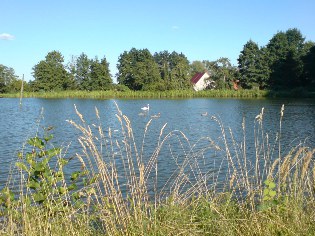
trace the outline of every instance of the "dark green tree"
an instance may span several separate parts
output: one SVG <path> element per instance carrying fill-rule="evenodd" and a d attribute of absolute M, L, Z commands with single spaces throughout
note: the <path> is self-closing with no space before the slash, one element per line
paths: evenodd
<path fill-rule="evenodd" d="M 260 88 L 258 89 L 265 89 L 269 87 L 269 83 L 270 73 L 271 73 L 270 68 L 268 62 L 269 55 L 267 50 L 266 47 L 262 47 L 259 51 L 258 57 L 256 61 L 255 66 L 257 71 L 255 80 L 255 84 Z"/>
<path fill-rule="evenodd" d="M 81 55 L 77 58 L 75 68 L 75 79 L 79 89 L 82 90 L 90 90 L 92 89 L 91 84 L 91 61 L 85 53 L 81 53 Z"/>
<path fill-rule="evenodd" d="M 292 88 L 304 85 L 303 84 L 302 79 L 303 67 L 303 63 L 302 58 L 305 53 L 305 42 L 304 44 L 305 39 L 301 33 L 298 29 L 290 29 L 285 32 L 279 32 L 275 34 L 269 42 L 266 47 L 268 51 L 269 59 L 268 63 L 271 71 L 270 77 L 269 84 L 272 89 L 283 88 Z"/>
<path fill-rule="evenodd" d="M 161 79 L 165 82 L 165 83 L 169 81 L 170 77 L 170 70 L 171 72 L 170 65 L 170 54 L 168 51 L 164 50 L 164 51 L 156 53 L 154 53 L 154 59 L 158 66 L 160 74 Z"/>
<path fill-rule="evenodd" d="M 108 90 L 110 89 L 112 85 L 112 81 L 109 69 L 109 64 L 106 59 L 105 57 L 99 61 L 98 58 L 95 58 L 95 59 L 91 61 L 91 70 L 90 74 L 91 82 L 91 89 L 94 90 Z"/>
<path fill-rule="evenodd" d="M 280 31 L 272 37 L 266 47 L 268 51 L 269 55 L 269 60 L 271 65 L 275 62 L 280 61 L 285 59 L 288 49 L 288 45 L 287 38 L 285 33 Z"/>
<path fill-rule="evenodd" d="M 71 90 L 75 90 L 79 89 L 79 86 L 76 80 L 76 60 L 78 59 L 74 56 L 72 56 L 69 62 L 68 62 L 66 67 L 68 72 L 69 72 L 69 89 Z"/>
<path fill-rule="evenodd" d="M 300 87 L 303 86 L 303 79 L 301 78 L 303 71 L 303 64 L 300 55 L 294 50 L 290 49 L 287 54 L 285 59 L 282 62 L 279 68 L 278 77 L 279 78 L 278 85 L 279 87 L 291 89 L 296 87 Z"/>
<path fill-rule="evenodd" d="M 14 84 L 16 82 L 18 77 L 15 74 L 15 72 L 13 68 L 8 67 L 1 64 L 0 65 L 0 93 L 9 92 L 11 92 L 12 88 L 11 90 L 12 84 Z"/>
<path fill-rule="evenodd" d="M 134 77 L 133 76 L 133 69 L 132 64 L 135 63 L 133 58 L 132 51 L 133 51 L 137 50 L 133 48 L 133 49 L 130 50 L 130 52 L 125 51 L 119 56 L 117 65 L 118 73 L 116 74 L 117 78 L 118 84 L 127 86 L 130 89 L 134 89 L 136 86 L 136 82 Z"/>
<path fill-rule="evenodd" d="M 260 50 L 258 44 L 250 40 L 244 45 L 243 49 L 240 54 L 238 60 L 238 65 L 240 76 L 240 84 L 243 88 L 248 89 L 250 89 L 254 87 L 258 87 L 257 80 L 258 82 L 258 76 L 260 72 L 257 67 L 258 62 L 260 55 Z"/>
<path fill-rule="evenodd" d="M 305 86 L 309 86 L 311 88 L 315 89 L 315 45 L 310 48 L 308 53 L 301 59 L 303 59 L 304 67 L 304 71 L 303 75 L 304 81 Z"/>
<path fill-rule="evenodd" d="M 128 52 L 126 51 L 119 56 L 117 67 L 118 68 L 117 79 L 118 83 L 124 85 L 133 90 L 137 90 L 150 89 L 152 85 L 156 83 L 160 83 L 160 78 L 158 66 L 155 62 L 153 57 L 151 53 L 150 53 L 148 49 L 142 49 L 140 50 L 133 48 Z"/>
<path fill-rule="evenodd" d="M 294 29 L 289 29 L 285 32 L 288 44 L 289 49 L 290 49 L 294 51 L 298 51 L 296 52 L 302 53 L 303 50 L 305 45 L 305 36 L 304 38 L 299 29 L 293 28 Z"/>
<path fill-rule="evenodd" d="M 40 61 L 38 64 L 33 67 L 33 76 L 35 80 L 33 85 L 35 86 L 34 89 L 37 90 L 52 91 L 65 90 L 69 88 L 69 75 L 65 68 L 63 64 L 64 59 L 61 53 L 57 51 L 53 51 L 48 53 L 44 60 Z"/>
<path fill-rule="evenodd" d="M 190 69 L 189 62 L 186 56 L 182 53 L 178 53 L 174 51 L 170 54 L 169 58 L 170 76 L 170 78 L 167 84 L 168 89 L 187 89 L 192 87 L 190 80 Z"/>
<path fill-rule="evenodd" d="M 8 92 L 16 93 L 21 91 L 22 81 L 21 79 L 15 79 L 17 80 L 13 80 L 9 85 L 7 91 Z M 27 82 L 23 81 L 23 91 L 31 91 L 30 88 L 29 84 Z"/>

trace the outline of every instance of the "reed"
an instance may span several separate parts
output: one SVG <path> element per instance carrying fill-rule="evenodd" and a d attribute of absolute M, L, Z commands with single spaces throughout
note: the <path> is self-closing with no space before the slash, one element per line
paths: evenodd
<path fill-rule="evenodd" d="M 24 97 L 52 98 L 85 98 L 100 99 L 123 98 L 186 98 L 199 98 L 203 97 L 232 98 L 260 98 L 268 96 L 268 91 L 254 90 L 241 90 L 237 91 L 231 90 L 213 90 L 201 91 L 197 92 L 190 90 L 183 90 L 161 91 L 118 91 L 110 90 L 108 91 L 69 91 L 47 92 L 24 92 Z M 16 94 L 3 94 L 4 97 L 17 97 L 20 95 Z"/>
<path fill-rule="evenodd" d="M 33 97 L 40 98 L 79 98 L 86 99 L 84 98 L 95 99 L 102 99 L 125 98 L 129 99 L 146 98 L 192 98 L 314 98 L 315 94 L 312 90 L 309 91 L 303 88 L 296 88 L 298 89 L 277 91 L 271 90 L 260 90 L 254 89 L 250 90 L 242 89 L 236 91 L 234 90 L 223 89 L 219 90 L 205 90 L 196 92 L 192 90 L 179 90 L 157 91 L 118 91 L 114 90 L 100 91 L 77 91 L 79 90 L 71 91 L 62 91 L 40 92 L 28 92 L 24 91 L 23 96 L 27 98 Z M 21 95 L 18 93 L 11 93 L 9 94 L 1 94 L 2 97 L 13 98 L 17 98 Z"/>
<path fill-rule="evenodd" d="M 239 140 L 234 137 L 233 132 L 216 117 L 210 117 L 222 132 L 219 138 L 203 137 L 196 143 L 191 143 L 185 134 L 177 130 L 167 132 L 167 123 L 162 127 L 156 140 L 155 149 L 152 153 L 146 152 L 146 136 L 154 119 L 147 123 L 141 145 L 135 140 L 132 123 L 117 106 L 117 123 L 120 127 L 119 132 L 103 125 L 97 107 L 95 112 L 98 123 L 90 124 L 84 120 L 84 116 L 75 108 L 79 121 L 67 121 L 79 132 L 78 141 L 81 147 L 72 158 L 67 158 L 67 148 L 59 149 L 55 147 L 48 148 L 49 135 L 40 142 L 39 135 L 32 139 L 20 154 L 16 166 L 12 173 L 14 177 L 1 192 L 0 225 L 0 233 L 4 235 L 276 235 L 313 235 L 315 214 L 313 210 L 315 205 L 314 191 L 315 181 L 314 149 L 301 145 L 294 148 L 287 153 L 282 152 L 280 139 L 270 141 L 263 127 L 263 110 L 257 115 L 255 123 L 255 156 L 249 156 L 247 147 L 246 124 L 242 123 L 243 140 Z M 76 160 L 80 171 L 72 172 L 70 182 L 65 169 L 65 164 Z M 172 171 L 166 175 L 160 165 L 166 162 Z M 38 177 L 39 186 L 34 186 L 32 181 Z M 38 193 L 46 194 L 44 199 L 38 198 Z M 14 199 L 11 194 L 15 189 L 18 194 Z M 279 123 L 280 128 L 284 111 L 283 107 Z M 72 184 L 77 184 L 78 188 L 72 188 Z M 39 158 L 37 163 L 35 158 L 38 153 Z"/>

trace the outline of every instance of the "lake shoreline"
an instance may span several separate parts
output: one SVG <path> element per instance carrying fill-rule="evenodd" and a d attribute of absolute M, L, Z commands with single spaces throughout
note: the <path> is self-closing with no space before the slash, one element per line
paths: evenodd
<path fill-rule="evenodd" d="M 280 91 L 258 90 L 214 90 L 198 91 L 198 92 L 190 90 L 154 91 L 115 91 L 111 90 L 105 91 L 62 91 L 40 92 L 24 92 L 23 97 L 28 98 L 75 98 L 98 99 L 102 99 L 123 98 L 127 99 L 138 98 L 176 98 L 174 99 L 181 98 L 315 98 L 315 92 L 302 90 L 303 89 L 293 89 L 295 90 Z M 12 93 L 10 94 L 1 94 L 0 97 L 7 98 L 19 98 L 21 93 Z"/>

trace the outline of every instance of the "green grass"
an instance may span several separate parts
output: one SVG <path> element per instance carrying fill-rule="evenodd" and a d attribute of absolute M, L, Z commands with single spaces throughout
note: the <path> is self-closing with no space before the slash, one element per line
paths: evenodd
<path fill-rule="evenodd" d="M 181 90 L 159 91 L 116 91 L 112 90 L 104 91 L 63 91 L 41 92 L 24 92 L 22 97 L 31 98 L 29 97 L 44 98 L 82 98 L 101 99 L 124 98 L 128 99 L 145 98 L 216 98 L 315 98 L 315 92 L 304 88 L 297 88 L 290 90 L 262 90 L 254 89 L 250 90 L 242 89 L 236 91 L 234 90 L 223 89 L 221 90 L 205 90 L 196 92 L 192 90 Z M 15 98 L 21 97 L 19 92 L 17 93 L 0 94 L 0 97 Z"/>
<path fill-rule="evenodd" d="M 84 91 L 70 91 L 48 92 L 24 92 L 23 97 L 53 98 L 88 98 L 99 99 L 122 98 L 190 98 L 211 97 L 234 98 L 258 98 L 265 97 L 268 95 L 268 91 L 252 90 L 241 90 L 237 91 L 231 90 L 215 90 L 201 91 L 197 92 L 190 90 L 177 90 L 175 91 L 160 91 L 162 92 L 154 91 L 127 91 L 123 92 L 117 91 L 90 91 L 92 92 Z M 3 97 L 18 97 L 21 95 L 18 93 L 14 94 L 2 94 Z"/>
<path fill-rule="evenodd" d="M 255 124 L 255 156 L 249 157 L 245 147 L 248 141 L 244 127 L 240 127 L 244 134 L 243 141 L 237 143 L 231 130 L 226 129 L 219 119 L 212 117 L 213 122 L 221 128 L 221 136 L 216 139 L 206 137 L 199 141 L 208 140 L 208 145 L 202 149 L 197 148 L 197 144 L 190 143 L 188 138 L 180 131 L 165 132 L 166 123 L 161 129 L 155 150 L 145 162 L 145 135 L 142 145 L 136 145 L 133 134 L 132 123 L 117 106 L 117 121 L 121 128 L 118 138 L 110 128 L 95 124 L 88 124 L 81 113 L 76 110 L 81 122 L 68 121 L 78 132 L 78 140 L 81 145 L 81 149 L 76 150 L 76 156 L 67 158 L 67 147 L 58 148 L 50 145 L 51 136 L 48 129 L 29 140 L 21 152 L 7 184 L 0 194 L 0 235 L 7 235 L 314 235 L 315 229 L 315 172 L 314 157 L 315 149 L 301 145 L 294 148 L 287 153 L 282 153 L 280 149 L 276 151 L 272 147 L 281 146 L 281 140 L 270 141 L 263 128 L 263 110 L 257 117 Z M 198 161 L 208 159 L 228 168 L 224 171 L 202 172 Z M 166 160 L 171 161 L 177 168 L 167 176 L 161 176 L 158 164 Z M 71 174 L 71 178 L 64 173 L 64 165 L 71 165 L 71 160 L 77 160 L 82 166 Z M 154 194 L 149 194 L 149 189 L 156 185 L 160 177 L 166 177 L 165 188 L 155 190 Z M 175 144 L 175 139 L 183 150 L 182 162 L 171 149 L 170 143 Z M 80 179 L 85 183 L 82 187 L 72 188 Z M 150 131 L 151 119 L 145 128 L 145 134 Z M 283 113 L 282 107 L 279 122 L 281 128 Z M 96 116 L 100 121 L 99 113 L 96 108 Z M 12 191 L 16 192 L 15 198 L 11 196 Z"/>

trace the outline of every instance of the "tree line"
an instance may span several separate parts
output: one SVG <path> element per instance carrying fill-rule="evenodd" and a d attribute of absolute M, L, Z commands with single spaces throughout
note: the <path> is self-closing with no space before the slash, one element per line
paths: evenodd
<path fill-rule="evenodd" d="M 209 72 L 213 81 L 211 89 L 233 89 L 233 84 L 237 82 L 242 89 L 266 89 L 275 90 L 301 88 L 315 89 L 315 43 L 311 41 L 305 41 L 305 38 L 297 28 L 278 32 L 270 39 L 267 45 L 261 47 L 252 40 L 247 41 L 239 55 L 237 66 L 232 65 L 228 58 L 223 57 L 213 61 L 206 60 L 190 62 L 183 53 L 164 51 L 152 53 L 147 49 L 139 49 L 133 48 L 129 51 L 125 51 L 119 56 L 117 66 L 118 71 L 116 75 L 118 84 L 113 84 L 113 77 L 110 72 L 108 63 L 105 56 L 101 59 L 95 58 L 91 59 L 84 53 L 78 56 L 72 56 L 69 62 L 65 64 L 63 55 L 58 51 L 49 52 L 46 57 L 35 65 L 32 73 L 34 80 L 28 82 L 25 86 L 25 90 L 34 91 L 91 90 L 144 90 L 157 91 L 191 89 L 192 85 L 190 81 L 191 77 L 197 73 L 205 71 Z M 0 93 L 19 91 L 22 82 L 15 74 L 14 69 L 0 64 Z"/>
<path fill-rule="evenodd" d="M 245 44 L 240 54 L 238 61 L 238 66 L 240 77 L 240 82 L 243 88 L 248 88 L 258 87 L 261 89 L 291 89 L 299 87 L 303 87 L 306 88 L 310 86 L 314 88 L 315 84 L 315 43 L 310 41 L 305 42 L 305 39 L 299 30 L 295 29 L 290 29 L 285 32 L 279 32 L 273 36 L 266 46 L 259 48 L 258 44 L 250 40 Z"/>

